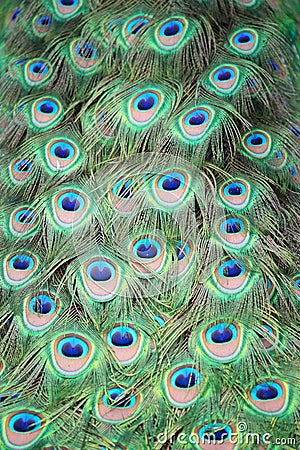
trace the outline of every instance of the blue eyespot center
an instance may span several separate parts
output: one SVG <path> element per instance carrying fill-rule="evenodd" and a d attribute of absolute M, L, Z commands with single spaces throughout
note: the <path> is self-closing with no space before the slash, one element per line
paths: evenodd
<path fill-rule="evenodd" d="M 131 31 L 131 34 L 135 35 L 136 34 L 146 25 L 149 21 L 145 19 L 146 20 L 139 21 L 134 27 Z"/>
<path fill-rule="evenodd" d="M 27 62 L 27 59 L 23 59 L 25 58 L 21 59 L 20 59 L 14 62 L 14 66 L 23 65 Z"/>
<path fill-rule="evenodd" d="M 100 261 L 95 261 L 89 264 L 87 268 L 87 274 L 89 279 L 95 282 L 105 282 L 114 279 L 116 276 L 116 271 L 114 266 L 110 262 L 103 260 L 98 260 Z"/>
<path fill-rule="evenodd" d="M 137 255 L 141 258 L 154 258 L 157 254 L 157 250 L 156 246 L 149 241 L 147 243 L 146 241 L 142 243 L 137 247 Z"/>
<path fill-rule="evenodd" d="M 73 6 L 75 2 L 74 0 L 60 0 L 62 5 L 65 6 Z"/>
<path fill-rule="evenodd" d="M 43 68 L 44 65 L 41 63 L 35 63 L 32 69 L 34 73 L 40 73 L 42 68 Z"/>
<path fill-rule="evenodd" d="M 122 333 L 119 331 L 118 331 L 114 333 L 111 338 L 112 344 L 119 347 L 125 347 L 130 346 L 133 342 L 134 340 L 132 335 L 130 332 L 126 331 L 123 333 Z"/>
<path fill-rule="evenodd" d="M 15 399 L 19 397 L 20 397 L 21 394 L 17 393 L 18 394 L 14 394 L 10 391 L 6 392 L 5 392 L 1 394 L 0 395 L 0 403 L 3 402 L 4 402 L 9 399 Z"/>
<path fill-rule="evenodd" d="M 45 301 L 42 297 L 38 297 L 35 301 L 33 305 L 33 310 L 38 314 L 47 314 L 51 311 L 52 307 L 52 305 L 49 301 Z"/>
<path fill-rule="evenodd" d="M 242 188 L 241 186 L 236 184 L 233 184 L 229 186 L 228 191 L 230 195 L 241 195 L 242 193 Z"/>
<path fill-rule="evenodd" d="M 167 191 L 171 191 L 176 190 L 180 187 L 181 183 L 179 179 L 175 177 L 170 176 L 166 176 L 166 177 L 162 184 L 163 189 Z"/>
<path fill-rule="evenodd" d="M 279 66 L 272 60 L 270 60 L 269 63 L 273 69 L 275 71 L 279 71 Z"/>
<path fill-rule="evenodd" d="M 263 139 L 259 136 L 257 135 L 250 140 L 252 141 L 250 141 L 252 145 L 261 145 L 263 143 Z"/>
<path fill-rule="evenodd" d="M 62 349 L 61 350 L 63 355 L 67 357 L 74 358 L 81 357 L 83 353 L 83 346 L 78 343 L 74 345 L 73 346 L 72 342 L 67 342 L 62 345 Z"/>
<path fill-rule="evenodd" d="M 17 170 L 21 172 L 25 172 L 30 171 L 32 166 L 30 162 L 26 160 L 21 160 L 18 164 L 17 166 Z"/>
<path fill-rule="evenodd" d="M 13 427 L 15 431 L 23 433 L 30 432 L 32 432 L 35 428 L 37 426 L 37 422 L 34 420 L 30 418 L 27 419 L 23 418 L 19 418 L 14 422 Z"/>
<path fill-rule="evenodd" d="M 119 197 L 127 199 L 128 198 L 132 195 L 131 194 L 130 185 L 133 184 L 129 181 L 130 182 L 126 182 L 123 184 L 122 185 L 118 193 L 118 195 Z"/>
<path fill-rule="evenodd" d="M 29 224 L 35 220 L 35 216 L 33 215 L 33 211 L 31 210 L 27 210 L 23 212 L 22 211 L 18 219 L 19 222 Z"/>
<path fill-rule="evenodd" d="M 129 394 L 124 394 L 124 391 L 121 389 L 112 389 L 108 394 L 108 396 L 106 397 L 108 405 L 120 408 L 132 406 L 135 402 L 135 398 L 130 396 Z"/>
<path fill-rule="evenodd" d="M 266 385 L 261 387 L 257 390 L 256 395 L 260 400 L 270 400 L 275 399 L 278 395 L 278 391 L 276 388 L 276 387 L 266 384 Z"/>
<path fill-rule="evenodd" d="M 13 22 L 15 21 L 22 11 L 22 9 L 18 9 L 14 11 L 12 15 L 10 20 Z"/>
<path fill-rule="evenodd" d="M 232 76 L 231 72 L 230 72 L 226 70 L 220 70 L 217 76 L 218 80 L 221 81 L 228 81 Z"/>
<path fill-rule="evenodd" d="M 26 270 L 29 268 L 30 264 L 30 259 L 26 257 L 23 257 L 19 256 L 21 257 L 16 257 L 13 262 L 13 267 L 17 270 Z"/>
<path fill-rule="evenodd" d="M 80 202 L 76 197 L 74 198 L 67 196 L 68 197 L 64 197 L 61 203 L 64 210 L 69 212 L 73 211 L 73 212 L 78 210 L 81 207 Z"/>
<path fill-rule="evenodd" d="M 43 26 L 47 27 L 52 25 L 52 17 L 43 15 L 43 16 L 38 17 L 37 22 L 37 23 L 39 26 Z"/>
<path fill-rule="evenodd" d="M 89 59 L 92 58 L 93 54 L 94 54 L 94 50 L 93 46 L 92 46 L 85 42 L 85 43 L 82 44 L 78 46 L 77 50 L 77 54 L 83 58 Z"/>
<path fill-rule="evenodd" d="M 91 269 L 90 274 L 91 278 L 95 281 L 107 281 L 112 278 L 112 273 L 109 267 L 107 266 L 102 266 L 102 268 L 99 264 L 99 266 L 95 266 Z"/>
<path fill-rule="evenodd" d="M 139 100 L 138 105 L 137 104 L 139 110 L 144 111 L 150 110 L 153 106 L 155 102 L 155 99 L 151 96 L 150 95 L 146 97 Z"/>
<path fill-rule="evenodd" d="M 225 440 L 229 436 L 226 430 L 224 429 L 223 429 L 216 431 L 214 434 L 215 438 L 218 442 L 219 439 L 220 441 Z"/>
<path fill-rule="evenodd" d="M 177 246 L 176 248 L 176 252 L 178 261 L 179 261 L 185 258 L 186 256 L 186 255 L 184 251 L 184 247 Z"/>
<path fill-rule="evenodd" d="M 300 127 L 298 127 L 294 125 L 293 124 L 290 128 L 290 131 L 298 138 L 300 138 Z"/>
<path fill-rule="evenodd" d="M 70 149 L 68 147 L 64 147 L 60 145 L 57 145 L 54 150 L 55 157 L 56 156 L 60 158 L 68 158 L 70 155 Z"/>
<path fill-rule="evenodd" d="M 223 275 L 226 277 L 235 277 L 239 276 L 242 272 L 242 269 L 240 265 L 234 262 L 228 262 L 223 269 Z"/>
<path fill-rule="evenodd" d="M 53 105 L 49 102 L 45 102 L 43 103 L 42 103 L 40 107 L 40 111 L 45 114 L 49 114 L 53 113 L 54 107 L 53 109 Z"/>
<path fill-rule="evenodd" d="M 242 33 L 238 35 L 238 42 L 241 43 L 248 43 L 250 41 L 250 37 L 249 35 L 245 33 Z"/>
<path fill-rule="evenodd" d="M 175 381 L 175 385 L 180 388 L 189 388 L 195 386 L 197 379 L 196 374 L 192 372 L 186 374 L 181 374 L 176 377 Z"/>
<path fill-rule="evenodd" d="M 294 168 L 296 167 L 290 166 L 289 165 L 288 169 L 290 173 L 293 177 L 296 177 L 297 173 L 296 169 Z"/>
<path fill-rule="evenodd" d="M 174 22 L 171 22 L 164 30 L 164 35 L 168 37 L 177 35 L 180 31 L 180 27 L 179 27 L 178 23 Z"/>
<path fill-rule="evenodd" d="M 178 369 L 173 373 L 171 377 L 170 382 L 173 387 L 181 389 L 185 389 L 192 388 L 200 384 L 201 378 L 200 373 L 195 369 L 191 367 L 183 367 Z"/>
<path fill-rule="evenodd" d="M 190 117 L 189 120 L 189 124 L 192 125 L 196 125 L 196 126 L 200 125 L 204 123 L 206 119 L 205 115 L 200 113 L 196 113 Z"/>
<path fill-rule="evenodd" d="M 219 344 L 222 343 L 230 342 L 231 341 L 233 337 L 233 333 L 230 327 L 221 327 L 218 329 L 214 330 L 211 336 L 212 341 Z"/>
<path fill-rule="evenodd" d="M 227 219 L 226 222 L 226 232 L 229 234 L 233 234 L 238 233 L 240 232 L 242 228 L 240 223 L 231 219 Z"/>
<path fill-rule="evenodd" d="M 201 440 L 206 441 L 213 444 L 215 442 L 221 441 L 222 442 L 227 440 L 227 439 L 231 437 L 232 433 L 230 426 L 220 423 L 217 423 L 213 424 L 209 424 L 202 427 L 199 431 L 199 435 L 201 439 Z"/>

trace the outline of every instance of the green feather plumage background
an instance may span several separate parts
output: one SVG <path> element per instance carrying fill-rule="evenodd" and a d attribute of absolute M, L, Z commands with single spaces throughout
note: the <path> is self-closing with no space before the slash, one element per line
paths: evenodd
<path fill-rule="evenodd" d="M 244 0 L 111 1 L 107 0 L 21 0 L 17 2 L 3 1 L 0 6 L 1 42 L 0 122 L 1 202 L 0 216 L 1 288 L 0 315 L 0 449 L 121 450 L 168 449 L 298 449 L 300 445 L 299 308 L 300 297 L 299 210 L 300 169 L 299 160 L 299 37 L 300 9 L 298 1 Z"/>

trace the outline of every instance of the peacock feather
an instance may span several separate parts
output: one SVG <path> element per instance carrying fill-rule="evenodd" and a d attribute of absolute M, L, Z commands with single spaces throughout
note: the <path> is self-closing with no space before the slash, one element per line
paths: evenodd
<path fill-rule="evenodd" d="M 300 448 L 300 343 L 299 336 L 300 294 L 299 195 L 300 191 L 299 40 L 300 12 L 298 0 L 2 0 L 0 6 L 0 159 L 1 163 L 0 250 L 0 449 L 11 450 L 197 450 L 295 450 Z"/>

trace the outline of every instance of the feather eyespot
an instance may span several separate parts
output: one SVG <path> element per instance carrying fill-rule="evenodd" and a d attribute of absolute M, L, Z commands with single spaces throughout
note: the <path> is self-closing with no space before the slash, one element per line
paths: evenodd
<path fill-rule="evenodd" d="M 73 17 L 77 15 L 80 11 L 83 1 L 81 0 L 53 0 L 57 16 L 62 19 L 68 19 Z"/>
<path fill-rule="evenodd" d="M 112 328 L 104 334 L 104 338 L 109 346 L 111 347 L 116 357 L 120 362 L 123 365 L 131 364 L 133 362 L 139 357 L 143 349 L 144 339 L 142 334 L 135 330 L 135 328 L 130 324 L 126 325 L 118 324 Z"/>
<path fill-rule="evenodd" d="M 288 157 L 287 152 L 282 148 L 278 148 L 273 152 L 271 157 L 267 160 L 267 165 L 273 169 L 275 170 L 279 170 L 283 168 L 286 165 Z"/>
<path fill-rule="evenodd" d="M 237 429 L 235 425 L 231 423 L 227 424 L 222 422 L 214 422 L 212 423 L 207 423 L 201 424 L 195 427 L 193 431 L 193 435 L 195 438 L 195 440 L 202 450 L 209 450 L 216 447 L 221 448 L 225 450 L 232 450 L 237 447 L 238 443 L 237 434 Z"/>
<path fill-rule="evenodd" d="M 155 41 L 158 47 L 162 50 L 167 51 L 171 51 L 176 49 L 182 44 L 188 28 L 188 23 L 186 19 L 182 18 L 171 18 L 164 21 L 158 25 L 155 31 Z"/>
<path fill-rule="evenodd" d="M 209 76 L 210 82 L 216 92 L 226 95 L 228 94 L 232 94 L 236 88 L 238 84 L 240 76 L 240 72 L 237 66 L 229 65 L 222 65 L 213 70 Z"/>
<path fill-rule="evenodd" d="M 25 207 L 21 207 L 13 211 L 10 216 L 9 225 L 9 229 L 12 234 L 19 237 L 27 236 L 35 230 L 39 222 L 39 216 L 35 213 L 33 209 Z"/>
<path fill-rule="evenodd" d="M 131 124 L 140 127 L 144 127 L 149 125 L 156 119 L 160 112 L 162 105 L 164 97 L 158 90 L 150 89 L 142 91 L 138 94 L 129 102 L 128 106 L 129 120 Z"/>
<path fill-rule="evenodd" d="M 127 394 L 124 388 L 118 387 L 113 386 L 107 389 L 107 393 L 102 392 L 98 395 L 96 407 L 96 415 L 98 419 L 103 422 L 112 423 L 119 423 L 124 422 L 130 419 L 137 411 L 140 405 L 141 399 L 141 394 Z"/>
<path fill-rule="evenodd" d="M 245 267 L 240 261 L 227 257 L 221 261 L 217 266 L 214 271 L 213 277 L 215 281 L 217 288 L 222 292 L 228 294 L 236 294 L 242 291 L 247 284 L 249 275 L 248 271 Z"/>
<path fill-rule="evenodd" d="M 24 67 L 28 60 L 27 58 L 18 58 L 9 64 L 9 69 L 12 75 L 13 76 L 14 76 L 20 72 Z"/>
<path fill-rule="evenodd" d="M 8 25 L 8 29 L 11 29 L 15 24 L 18 20 L 22 12 L 22 8 L 16 8 L 12 13 L 10 17 Z"/>
<path fill-rule="evenodd" d="M 25 409 L 21 410 L 18 410 L 8 415 L 4 420 L 4 431 L 3 435 L 5 443 L 9 449 L 22 449 L 32 448 L 37 442 L 45 430 L 46 422 L 45 417 L 41 414 L 35 411 Z"/>
<path fill-rule="evenodd" d="M 236 31 L 230 38 L 230 44 L 233 50 L 237 51 L 241 55 L 252 55 L 256 50 L 258 46 L 259 37 L 256 31 L 250 28 L 241 29 Z"/>
<path fill-rule="evenodd" d="M 226 363 L 235 360 L 240 356 L 243 345 L 243 329 L 238 323 L 232 322 L 233 323 L 225 322 L 220 322 L 215 325 L 211 324 L 204 329 L 200 334 L 198 341 L 201 349 L 205 354 L 207 356 L 213 360 L 222 363 Z"/>
<path fill-rule="evenodd" d="M 197 141 L 204 137 L 209 130 L 215 116 L 215 111 L 211 108 L 205 105 L 204 105 L 188 110 L 179 120 L 179 125 L 180 131 L 183 137 L 190 141 Z"/>
<path fill-rule="evenodd" d="M 217 224 L 216 227 L 217 234 L 224 244 L 232 248 L 240 249 L 245 247 L 248 243 L 250 238 L 249 227 L 249 223 L 245 218 L 241 217 L 232 216 L 228 216 L 220 219 Z"/>
<path fill-rule="evenodd" d="M 180 241 L 176 241 L 175 244 L 176 256 L 172 263 L 172 267 L 171 276 L 176 279 L 180 278 L 188 272 L 191 267 L 191 264 L 194 258 L 194 247 L 191 241 L 189 240 L 185 242 Z"/>
<path fill-rule="evenodd" d="M 37 257 L 31 253 L 27 252 L 21 252 L 10 255 L 5 259 L 4 264 L 4 276 L 5 280 L 9 285 L 14 286 L 20 286 L 26 283 L 32 278 L 36 271 L 39 263 Z"/>
<path fill-rule="evenodd" d="M 108 196 L 111 202 L 114 207 L 118 212 L 126 215 L 131 213 L 135 205 L 133 198 L 133 196 L 137 186 L 132 179 L 127 180 L 123 179 L 119 179 L 109 191 Z"/>
<path fill-rule="evenodd" d="M 109 301 L 118 295 L 122 287 L 121 268 L 114 262 L 111 259 L 99 257 L 94 257 L 86 262 L 81 269 L 82 278 L 85 289 L 90 297 L 95 300 L 101 302 Z"/>
<path fill-rule="evenodd" d="M 289 131 L 290 129 L 290 131 L 296 139 L 300 139 L 300 124 L 296 123 L 298 124 L 294 124 L 290 127 Z"/>
<path fill-rule="evenodd" d="M 164 244 L 160 238 L 152 236 L 140 236 L 133 241 L 130 247 L 130 252 L 132 256 L 131 263 L 132 267 L 136 272 L 138 276 L 145 277 L 149 277 L 153 276 L 153 273 L 160 273 L 162 270 L 166 261 L 166 254 Z"/>
<path fill-rule="evenodd" d="M 32 162 L 27 159 L 23 158 L 25 159 L 19 159 L 15 160 L 10 164 L 9 171 L 10 177 L 12 181 L 14 184 L 18 184 L 25 183 L 33 173 L 34 167 Z"/>
<path fill-rule="evenodd" d="M 145 16 L 141 15 L 140 16 L 136 16 L 125 23 L 123 30 L 124 37 L 128 44 L 129 44 L 133 43 L 136 37 L 141 35 L 143 33 L 148 29 L 150 24 L 149 23 L 151 19 L 149 16 Z"/>
<path fill-rule="evenodd" d="M 94 70 L 97 66 L 99 62 L 100 58 L 100 53 L 98 49 L 93 45 L 85 41 L 76 40 L 71 43 L 70 47 L 70 51 L 72 59 L 79 71 L 86 73 L 89 73 Z"/>
<path fill-rule="evenodd" d="M 283 79 L 286 77 L 286 69 L 283 63 L 280 62 L 276 60 L 269 60 L 268 63 L 270 70 L 280 78 Z"/>
<path fill-rule="evenodd" d="M 52 26 L 53 21 L 52 16 L 45 15 L 36 16 L 33 22 L 33 30 L 35 34 L 39 37 L 42 37 L 46 35 L 50 30 Z"/>
<path fill-rule="evenodd" d="M 300 186 L 300 168 L 293 164 L 291 164 L 287 167 L 288 169 L 288 175 L 291 182 L 298 187 Z"/>
<path fill-rule="evenodd" d="M 25 67 L 25 77 L 26 83 L 30 86 L 38 86 L 47 82 L 51 76 L 52 72 L 52 68 L 49 62 L 44 59 L 33 59 L 28 61 Z"/>
<path fill-rule="evenodd" d="M 78 146 L 74 142 L 69 139 L 62 138 L 58 138 L 50 141 L 46 146 L 45 150 L 46 156 L 46 160 L 50 169 L 55 172 L 60 171 L 64 171 L 69 169 L 74 166 L 75 162 L 79 159 L 80 153 Z"/>
<path fill-rule="evenodd" d="M 32 108 L 32 123 L 37 127 L 42 129 L 50 127 L 57 123 L 61 117 L 63 113 L 63 109 L 61 104 L 56 98 L 52 97 L 45 97 L 39 99 L 33 103 Z"/>
<path fill-rule="evenodd" d="M 94 355 L 94 344 L 87 338 L 79 334 L 67 333 L 54 340 L 52 344 L 51 357 L 53 366 L 57 373 L 65 377 L 74 377 L 82 374 L 86 370 L 88 369 Z"/>
<path fill-rule="evenodd" d="M 151 191 L 152 191 L 154 199 L 162 206 L 166 208 L 172 208 L 180 206 L 184 201 L 187 197 L 190 192 L 190 178 L 187 172 L 180 170 L 176 170 L 172 171 L 168 171 L 160 175 L 153 180 L 152 187 Z"/>
<path fill-rule="evenodd" d="M 80 224 L 86 217 L 90 206 L 90 202 L 87 196 L 80 191 L 76 189 L 66 189 L 61 191 L 54 196 L 52 200 L 52 206 L 53 218 L 57 225 L 58 225 L 64 229 L 72 228 Z"/>
<path fill-rule="evenodd" d="M 57 317 L 59 313 L 60 309 L 60 304 L 59 300 L 55 299 L 47 292 L 41 292 L 35 295 L 29 297 L 24 301 L 23 315 L 23 319 L 26 327 L 32 331 L 42 331 L 52 324 Z"/>
<path fill-rule="evenodd" d="M 163 390 L 166 397 L 173 406 L 180 408 L 186 408 L 193 404 L 197 399 L 199 395 L 202 378 L 198 370 L 191 364 L 186 364 L 182 365 L 179 365 L 167 372 L 164 377 L 163 382 Z"/>
<path fill-rule="evenodd" d="M 257 411 L 263 414 L 268 415 L 275 416 L 282 415 L 286 411 L 288 404 L 288 388 L 287 384 L 279 380 L 266 380 L 258 383 L 248 390 L 247 395 L 252 407 Z"/>
<path fill-rule="evenodd" d="M 222 201 L 225 205 L 237 210 L 241 210 L 248 206 L 250 199 L 251 189 L 250 191 L 250 186 L 246 181 L 239 179 L 235 179 L 225 183 L 221 186 L 220 191 L 220 196 Z"/>
<path fill-rule="evenodd" d="M 272 138 L 270 134 L 266 132 L 261 130 L 255 129 L 245 135 L 242 140 L 242 144 L 247 153 L 252 156 L 260 159 L 264 158 L 268 156 L 271 150 L 272 146 Z"/>

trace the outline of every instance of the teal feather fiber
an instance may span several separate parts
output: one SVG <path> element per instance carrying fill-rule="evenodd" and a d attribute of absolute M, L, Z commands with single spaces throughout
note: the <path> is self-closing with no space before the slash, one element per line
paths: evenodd
<path fill-rule="evenodd" d="M 299 43 L 300 8 L 297 0 L 129 0 L 2 0 L 0 7 L 0 192 L 0 449 L 18 450 L 200 450 L 295 450 L 300 448 L 300 407 L 299 336 L 300 276 L 299 194 L 300 190 Z"/>

